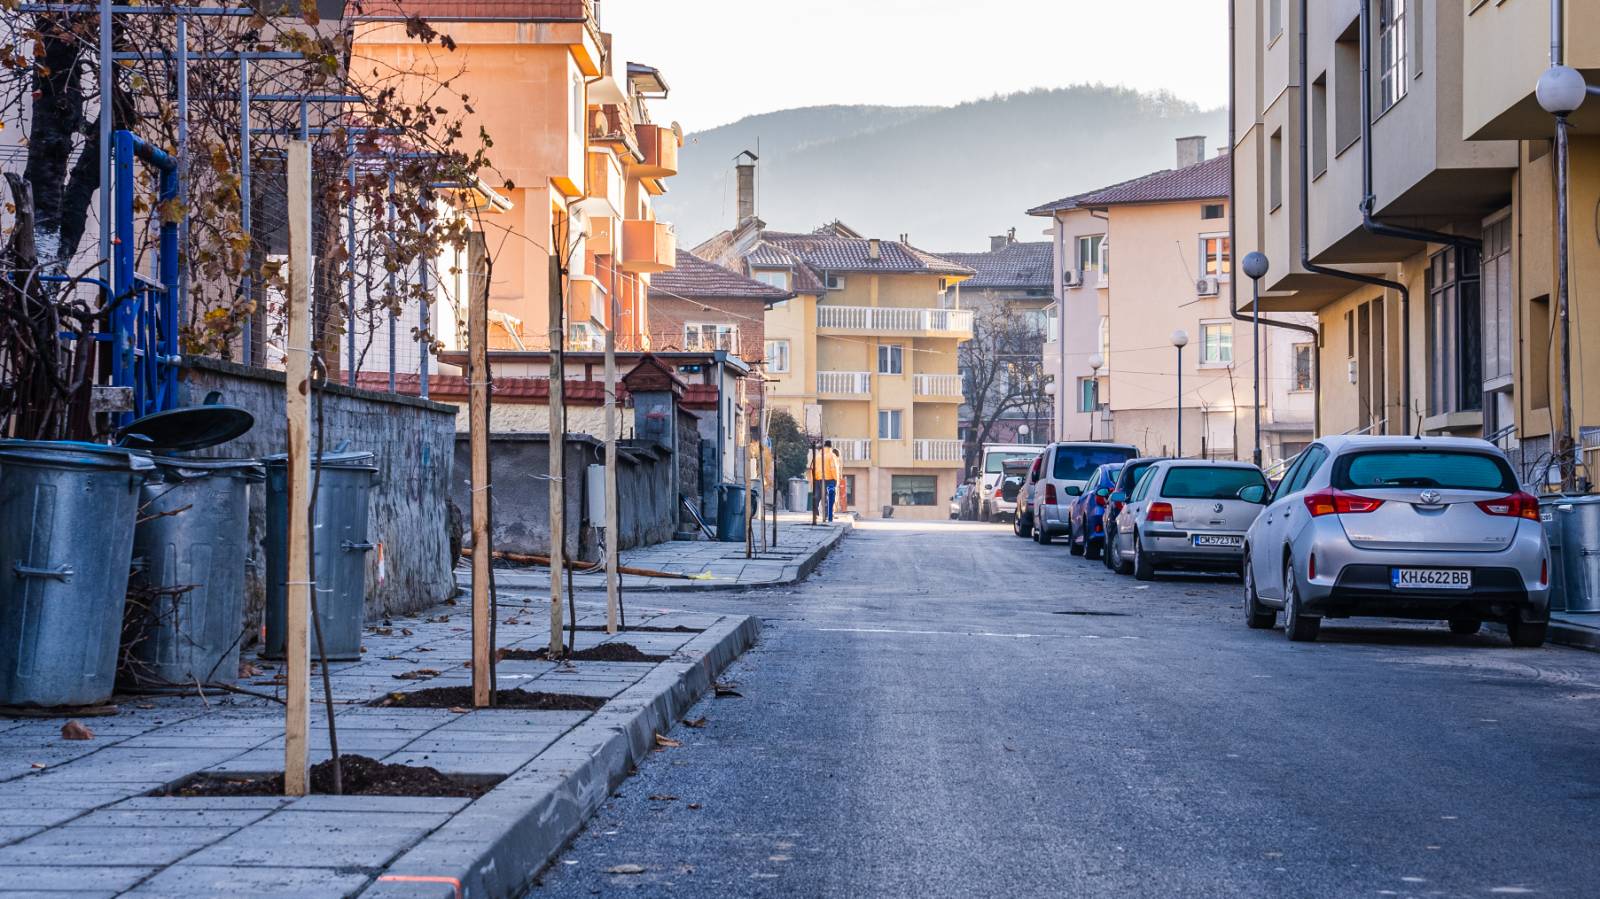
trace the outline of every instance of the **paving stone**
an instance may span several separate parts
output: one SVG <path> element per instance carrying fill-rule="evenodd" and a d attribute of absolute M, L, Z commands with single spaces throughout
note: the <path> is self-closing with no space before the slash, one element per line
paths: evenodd
<path fill-rule="evenodd" d="M 25 825 L 5 824 L 0 826 L 0 845 L 12 843 L 26 838 L 44 830 L 46 825 Z M 10 820 L 8 815 L 2 820 Z"/>
<path fill-rule="evenodd" d="M 162 871 L 128 895 L 147 897 L 161 896 L 182 897 L 207 896 L 295 897 L 352 895 L 368 882 L 367 874 L 330 867 L 249 867 L 179 864 Z"/>
<path fill-rule="evenodd" d="M 206 827 L 128 827 L 59 827 L 44 831 L 20 842 L 0 848 L 0 865 L 159 865 L 170 864 L 204 846 L 228 836 L 230 829 Z"/>
<path fill-rule="evenodd" d="M 289 797 L 269 796 L 198 797 L 141 796 L 127 799 L 109 807 L 115 810 L 237 811 L 261 810 L 270 811 L 297 801 Z"/>
<path fill-rule="evenodd" d="M 420 839 L 426 832 L 420 829 L 364 828 L 346 832 L 304 827 L 278 828 L 255 825 L 187 857 L 186 864 L 255 867 L 340 867 L 381 868 Z"/>
<path fill-rule="evenodd" d="M 389 763 L 431 767 L 445 773 L 456 774 L 510 774 L 531 760 L 542 747 L 531 747 L 527 751 L 515 752 L 502 751 L 488 752 L 441 752 L 427 753 L 400 751 L 387 756 L 382 760 Z"/>
<path fill-rule="evenodd" d="M 114 892 L 128 889 L 158 869 L 150 866 L 60 865 L 10 865 L 0 868 L 0 876 L 6 889 L 15 891 L 64 893 L 75 895 L 85 892 L 109 891 Z"/>
<path fill-rule="evenodd" d="M 272 812 L 273 808 L 239 809 L 152 808 L 144 809 L 113 808 L 94 811 L 66 823 L 66 827 L 193 827 L 239 828 L 262 819 Z"/>
<path fill-rule="evenodd" d="M 416 812 L 425 813 L 452 814 L 467 806 L 471 800 L 459 797 L 411 797 L 314 795 L 295 799 L 288 805 L 291 810 L 303 812 L 341 812 L 345 811 L 391 813 Z"/>
<path fill-rule="evenodd" d="M 348 809 L 292 806 L 274 813 L 260 823 L 262 827 L 278 827 L 316 830 L 322 832 L 357 829 L 380 828 L 432 830 L 445 823 L 459 807 L 451 808 L 447 811 L 424 811 L 416 805 L 429 797 L 337 797 L 330 796 L 317 798 L 355 800 Z M 386 809 L 371 805 L 360 807 L 356 803 L 385 798 L 397 798 L 409 806 L 401 809 Z M 445 802 L 465 802 L 454 798 L 446 798 Z"/>

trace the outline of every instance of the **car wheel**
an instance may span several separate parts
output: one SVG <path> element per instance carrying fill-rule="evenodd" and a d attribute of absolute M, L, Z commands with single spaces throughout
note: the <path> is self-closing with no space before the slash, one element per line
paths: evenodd
<path fill-rule="evenodd" d="M 1102 540 L 1095 540 L 1091 539 L 1086 541 L 1084 549 L 1084 557 L 1091 560 L 1098 560 L 1103 554 Z"/>
<path fill-rule="evenodd" d="M 1523 621 L 1520 614 L 1513 613 L 1512 617 L 1507 622 L 1507 629 L 1512 645 L 1519 648 L 1537 648 L 1543 645 L 1547 638 L 1548 623 L 1544 621 L 1533 623 Z"/>
<path fill-rule="evenodd" d="M 1301 614 L 1301 602 L 1297 580 L 1294 575 L 1293 560 L 1286 560 L 1284 595 L 1285 599 L 1284 614 L 1286 638 L 1294 642 L 1311 642 L 1316 640 L 1320 631 L 1321 618 Z"/>
<path fill-rule="evenodd" d="M 1132 574 L 1133 570 L 1132 564 L 1122 552 L 1119 545 L 1115 550 L 1116 557 L 1114 570 L 1117 574 L 1125 576 Z"/>
<path fill-rule="evenodd" d="M 1021 514 L 1018 517 L 1019 525 L 1018 523 L 1019 536 L 1026 538 L 1032 539 L 1034 530 L 1031 514 L 1024 523 Z"/>
<path fill-rule="evenodd" d="M 991 521 L 991 515 L 989 506 L 986 504 L 981 506 L 979 512 L 979 519 L 981 522 L 988 523 Z"/>
<path fill-rule="evenodd" d="M 1082 556 L 1084 552 L 1084 548 L 1080 544 L 1078 531 L 1075 521 L 1070 528 L 1068 537 L 1069 549 L 1070 554 L 1074 556 Z"/>
<path fill-rule="evenodd" d="M 1481 620 L 1473 618 L 1453 618 L 1448 621 L 1449 629 L 1454 635 L 1470 636 L 1479 633 L 1482 625 Z"/>
<path fill-rule="evenodd" d="M 1149 554 L 1143 550 L 1140 535 L 1135 531 L 1132 536 L 1133 552 L 1132 571 L 1136 580 L 1149 581 L 1153 580 L 1155 576 L 1155 568 Z"/>
<path fill-rule="evenodd" d="M 1102 542 L 1103 544 L 1103 551 L 1101 555 L 1101 559 L 1105 567 L 1110 571 L 1115 572 L 1117 568 L 1115 557 L 1115 533 L 1108 528 Z"/>
<path fill-rule="evenodd" d="M 1252 629 L 1271 629 L 1276 624 L 1276 611 L 1264 606 L 1260 602 L 1249 557 L 1245 556 L 1242 565 L 1242 578 L 1244 587 L 1245 609 L 1248 627 Z"/>
<path fill-rule="evenodd" d="M 1053 535 L 1045 528 L 1037 526 L 1034 530 L 1034 541 L 1040 545 L 1051 545 L 1053 542 Z"/>

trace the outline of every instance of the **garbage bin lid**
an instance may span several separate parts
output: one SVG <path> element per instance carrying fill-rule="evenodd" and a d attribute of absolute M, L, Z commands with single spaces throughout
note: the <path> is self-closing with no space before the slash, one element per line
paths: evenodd
<path fill-rule="evenodd" d="M 218 476 L 242 478 L 249 480 L 259 480 L 264 478 L 262 463 L 255 459 L 222 459 L 164 456 L 155 456 L 153 461 L 166 481 L 183 481 Z"/>
<path fill-rule="evenodd" d="M 203 405 L 178 408 L 156 413 L 138 419 L 119 429 L 116 434 L 120 443 L 140 449 L 168 452 L 185 452 L 213 447 L 233 440 L 247 432 L 254 426 L 254 416 L 245 409 L 224 405 Z"/>
<path fill-rule="evenodd" d="M 369 451 L 335 451 L 324 453 L 312 460 L 313 466 L 328 469 L 344 469 L 376 471 L 375 454 Z M 261 461 L 268 466 L 281 467 L 287 465 L 287 454 L 277 454 L 265 457 Z"/>
<path fill-rule="evenodd" d="M 0 441 L 0 458 L 16 462 L 28 462 L 63 466 L 148 471 L 154 467 L 150 455 L 140 450 L 78 441 L 37 441 L 6 439 Z"/>

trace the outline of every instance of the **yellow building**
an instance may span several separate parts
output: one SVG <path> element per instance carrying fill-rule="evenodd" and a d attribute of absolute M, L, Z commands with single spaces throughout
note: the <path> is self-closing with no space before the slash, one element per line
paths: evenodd
<path fill-rule="evenodd" d="M 1322 335 L 1319 392 L 1324 430 L 1488 436 L 1521 461 L 1524 480 L 1542 485 L 1560 476 L 1549 463 L 1553 433 L 1560 434 L 1562 382 L 1570 383 L 1573 417 L 1591 444 L 1600 421 L 1600 366 L 1583 364 L 1582 347 L 1600 340 L 1600 252 L 1591 213 L 1600 202 L 1600 111 L 1593 102 L 1572 117 L 1571 371 L 1562 370 L 1555 258 L 1553 119 L 1534 98 L 1535 82 L 1552 62 L 1552 10 L 1564 13 L 1557 50 L 1594 83 L 1600 73 L 1600 4 L 1543 0 L 1420 3 L 1416 0 L 1234 0 L 1234 114 L 1239 252 L 1261 248 L 1273 261 L 1263 308 L 1315 312 Z"/>
<path fill-rule="evenodd" d="M 847 507 L 869 518 L 881 517 L 887 506 L 895 517 L 925 519 L 948 517 L 948 501 L 960 480 L 963 454 L 957 428 L 963 390 L 958 369 L 958 345 L 972 336 L 973 313 L 952 306 L 955 284 L 972 276 L 972 270 L 898 241 L 864 237 L 838 222 L 806 234 L 770 231 L 753 213 L 753 195 L 743 195 L 741 224 L 696 247 L 695 254 L 797 294 L 794 299 L 773 306 L 764 316 L 769 405 L 789 411 L 811 436 L 831 440 L 843 459 Z M 740 179 L 745 188 L 753 188 L 753 179 Z"/>

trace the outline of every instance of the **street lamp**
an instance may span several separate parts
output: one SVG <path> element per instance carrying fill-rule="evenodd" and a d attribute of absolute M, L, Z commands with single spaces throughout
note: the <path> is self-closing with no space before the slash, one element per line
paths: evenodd
<path fill-rule="evenodd" d="M 1541 107 L 1555 117 L 1555 153 L 1558 242 L 1557 277 L 1558 311 L 1561 346 L 1561 369 L 1559 374 L 1562 390 L 1562 424 L 1561 445 L 1555 448 L 1561 465 L 1563 493 L 1572 488 L 1575 470 L 1576 429 L 1573 422 L 1570 381 L 1569 277 L 1568 194 L 1570 160 L 1569 153 L 1568 116 L 1582 105 L 1588 88 L 1581 73 L 1566 65 L 1554 64 L 1540 76 L 1536 86 L 1536 97 Z"/>
<path fill-rule="evenodd" d="M 1254 404 L 1254 437 L 1253 462 L 1259 469 L 1263 460 L 1261 434 L 1261 391 L 1262 369 L 1260 330 L 1260 281 L 1269 271 L 1269 259 L 1262 253 L 1255 251 L 1246 255 L 1242 261 L 1243 271 L 1252 281 L 1253 378 Z"/>
<path fill-rule="evenodd" d="M 1177 352 L 1177 427 L 1176 454 L 1177 458 L 1183 458 L 1182 445 L 1182 399 L 1183 395 L 1182 380 L 1182 367 L 1183 349 L 1188 342 L 1188 335 L 1184 330 L 1178 329 L 1171 334 L 1171 341 Z"/>
<path fill-rule="evenodd" d="M 1098 382 L 1098 372 L 1104 365 L 1104 357 L 1098 353 L 1089 356 L 1088 363 L 1092 372 L 1093 395 L 1094 401 L 1090 410 L 1091 414 L 1089 440 L 1094 441 L 1094 423 L 1099 411 Z"/>
<path fill-rule="evenodd" d="M 1020 438 L 1019 441 L 1025 443 L 1027 437 L 1031 430 L 1030 426 L 1025 423 L 1018 425 L 1017 432 Z"/>

